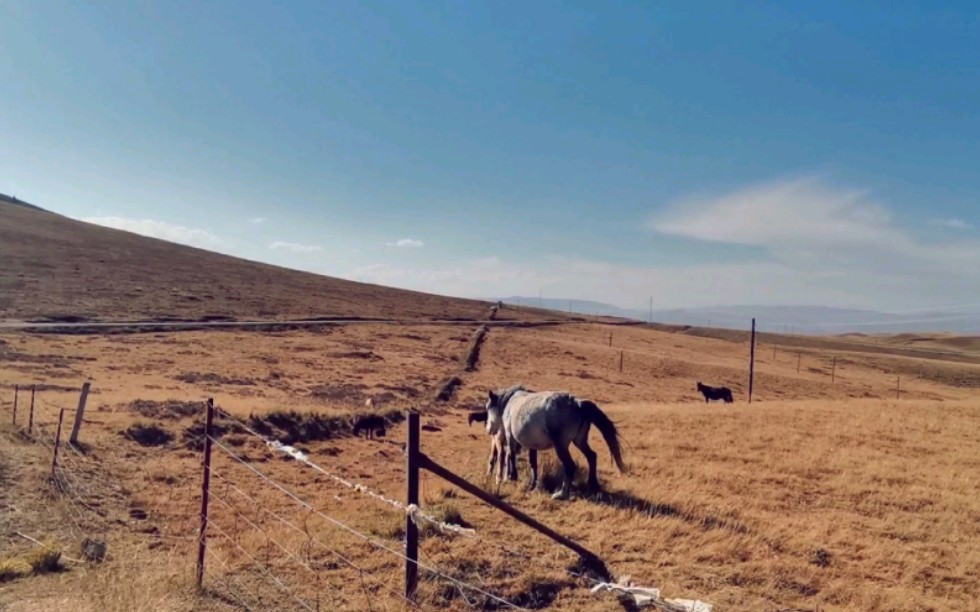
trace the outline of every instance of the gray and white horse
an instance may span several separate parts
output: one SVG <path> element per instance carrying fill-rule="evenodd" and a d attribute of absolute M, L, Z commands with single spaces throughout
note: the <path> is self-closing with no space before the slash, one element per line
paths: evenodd
<path fill-rule="evenodd" d="M 528 449 L 530 466 L 532 474 L 531 489 L 537 488 L 537 451 L 554 448 L 563 467 L 564 478 L 561 490 L 553 495 L 553 499 L 568 499 L 576 467 L 567 446 L 573 442 L 587 459 L 589 467 L 589 490 L 594 492 L 598 491 L 597 456 L 587 442 L 591 425 L 595 425 L 602 435 L 620 472 L 625 473 L 618 432 L 614 424 L 597 405 L 588 400 L 581 400 L 567 393 L 557 392 L 531 392 L 519 385 L 495 392 L 491 390 L 486 404 L 488 433 L 493 437 L 502 430 L 505 438 L 504 451 L 508 472 L 516 478 L 516 457 L 518 446 Z"/>

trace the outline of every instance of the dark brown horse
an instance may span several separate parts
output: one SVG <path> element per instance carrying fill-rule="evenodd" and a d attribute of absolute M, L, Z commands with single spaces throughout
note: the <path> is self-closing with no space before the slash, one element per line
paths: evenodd
<path fill-rule="evenodd" d="M 725 403 L 733 403 L 733 398 L 731 390 L 726 387 L 712 387 L 703 384 L 699 381 L 697 384 L 697 390 L 703 394 L 706 404 L 711 400 L 724 400 Z"/>

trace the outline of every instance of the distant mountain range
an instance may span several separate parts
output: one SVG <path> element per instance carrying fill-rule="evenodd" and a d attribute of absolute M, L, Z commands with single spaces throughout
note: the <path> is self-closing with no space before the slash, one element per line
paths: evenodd
<path fill-rule="evenodd" d="M 922 312 L 911 314 L 895 314 L 875 311 L 814 306 L 765 306 L 741 305 L 653 311 L 653 321 L 658 323 L 725 328 L 749 329 L 752 317 L 756 318 L 758 329 L 764 331 L 821 334 L 866 333 L 864 334 L 946 332 L 962 334 L 980 334 L 980 313 L 975 310 Z M 618 317 L 642 321 L 650 320 L 650 310 L 629 309 L 595 301 L 514 296 L 500 299 L 506 304 L 532 306 L 573 313 Z"/>

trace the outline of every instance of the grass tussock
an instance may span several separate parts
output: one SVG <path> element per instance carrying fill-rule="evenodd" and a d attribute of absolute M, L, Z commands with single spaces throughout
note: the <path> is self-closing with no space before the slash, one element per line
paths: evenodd
<path fill-rule="evenodd" d="M 437 393 L 436 392 L 435 400 L 441 402 L 446 402 L 451 400 L 455 394 L 457 388 L 463 384 L 462 380 L 459 376 L 451 375 L 444 380 L 439 386 Z"/>
<path fill-rule="evenodd" d="M 277 411 L 256 415 L 250 415 L 248 425 L 257 432 L 267 437 L 274 438 L 285 444 L 292 445 L 301 443 L 326 440 L 353 434 L 354 419 L 369 416 L 377 416 L 390 426 L 405 420 L 404 412 L 397 410 L 391 410 L 386 412 L 359 412 L 355 415 L 343 413 L 325 415 L 318 413 L 291 411 Z"/>
<path fill-rule="evenodd" d="M 248 378 L 231 377 L 215 373 L 203 372 L 184 372 L 174 377 L 176 380 L 190 384 L 220 385 L 239 386 L 253 386 L 256 384 L 255 380 Z"/>
<path fill-rule="evenodd" d="M 479 361 L 480 351 L 483 342 L 488 331 L 488 327 L 482 324 L 474 333 L 472 337 L 465 356 L 464 361 L 465 371 L 470 372 L 476 370 Z"/>
<path fill-rule="evenodd" d="M 167 444 L 174 440 L 174 435 L 170 432 L 157 424 L 151 423 L 136 423 L 125 430 L 121 434 L 142 446 L 147 447 L 162 446 Z"/>
<path fill-rule="evenodd" d="M 31 566 L 21 559 L 17 558 L 4 558 L 0 560 L 0 584 L 14 580 L 30 574 L 31 570 Z"/>
<path fill-rule="evenodd" d="M 60 563 L 62 552 L 52 540 L 46 538 L 40 546 L 20 555 L 0 558 L 0 583 L 6 582 L 32 575 L 40 575 L 59 571 L 63 568 Z"/>
<path fill-rule="evenodd" d="M 203 450 L 205 437 L 205 423 L 202 421 L 198 421 L 185 428 L 181 435 L 182 440 L 182 444 L 185 448 L 197 451 Z M 217 420 L 212 425 L 212 434 L 215 439 L 221 439 L 227 434 L 235 434 L 242 435 L 247 434 L 246 430 L 239 424 L 233 421 L 218 422 Z"/>
<path fill-rule="evenodd" d="M 185 401 L 174 399 L 161 401 L 138 399 L 127 404 L 128 409 L 146 418 L 178 420 L 182 418 L 202 416 L 206 413 L 206 402 Z"/>

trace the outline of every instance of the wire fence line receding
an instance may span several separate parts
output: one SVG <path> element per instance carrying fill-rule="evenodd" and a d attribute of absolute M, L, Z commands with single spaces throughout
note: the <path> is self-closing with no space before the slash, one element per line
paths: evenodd
<path fill-rule="evenodd" d="M 211 441 L 213 447 L 245 468 L 266 484 L 280 492 L 295 503 L 334 527 L 368 544 L 377 551 L 391 555 L 401 561 L 409 561 L 404 553 L 332 516 L 317 508 L 309 501 L 271 477 L 212 436 Z M 526 609 L 482 588 L 459 579 L 427 563 L 417 562 L 418 566 L 428 572 L 433 577 L 444 581 L 460 589 L 480 594 L 507 608 L 521 610 Z M 387 589 L 400 600 L 414 607 L 420 607 L 418 603 L 391 589 Z M 364 571 L 347 558 L 347 563 L 363 575 Z M 300 529 L 297 525 L 293 525 L 294 530 Z M 290 522 L 280 517 L 281 522 Z M 211 474 L 221 474 L 213 470 Z"/>
<path fill-rule="evenodd" d="M 273 477 L 227 445 L 209 426 L 205 434 L 207 445 L 250 477 L 254 477 L 304 512 L 302 520 L 290 519 L 266 499 L 262 501 L 238 478 L 206 460 L 203 472 L 214 480 L 204 495 L 215 503 L 209 514 L 206 503 L 198 517 L 204 526 L 199 535 L 147 535 L 155 539 L 170 537 L 185 542 L 198 541 L 202 556 L 215 566 L 208 569 L 202 562 L 199 576 L 208 578 L 208 590 L 249 610 L 266 609 L 272 598 L 262 592 L 270 588 L 278 595 L 272 603 L 277 609 L 290 602 L 299 610 L 321 611 L 323 602 L 332 602 L 352 596 L 349 579 L 338 585 L 336 567 L 346 567 L 357 573 L 361 589 L 354 588 L 353 597 L 363 596 L 365 609 L 374 609 L 379 590 L 410 606 L 421 609 L 414 593 L 409 597 L 387 582 L 383 576 L 398 577 L 398 572 L 379 572 L 376 560 L 366 564 L 354 560 L 354 555 L 337 550 L 337 539 L 311 526 L 314 518 L 368 545 L 374 551 L 425 570 L 430 580 L 451 585 L 466 602 L 472 600 L 470 594 L 484 597 L 483 601 L 502 608 L 525 610 L 521 605 L 491 592 L 481 579 L 477 585 L 438 567 L 433 561 L 407 557 L 402 545 L 393 545 L 367 533 L 336 517 Z M 72 533 L 108 535 L 112 521 L 102 503 L 110 500 L 126 504 L 126 493 L 105 473 L 104 466 L 92 455 L 68 443 L 59 444 L 58 436 L 52 432 L 55 410 L 69 412 L 53 402 L 36 399 L 35 432 L 29 437 L 34 443 L 55 453 L 59 447 L 66 451 L 58 455 L 52 471 L 53 481 L 66 501 Z M 306 454 L 293 447 L 261 435 L 240 420 L 217 408 L 208 400 L 209 409 L 238 425 L 268 448 L 311 469 L 330 480 L 409 517 L 411 521 L 428 523 L 443 533 L 467 536 L 541 564 L 544 570 L 556 570 L 554 564 L 479 536 L 476 531 L 441 522 L 422 512 L 415 504 L 404 504 L 312 462 Z M 568 575 L 587 581 L 595 591 L 621 590 L 622 583 L 610 584 L 567 568 Z M 270 527 L 260 516 L 268 517 L 287 530 L 287 535 Z M 326 553 L 335 563 L 325 563 L 320 553 Z M 122 435 L 137 443 L 125 430 Z M 222 485 L 226 494 L 218 493 Z"/>
<path fill-rule="evenodd" d="M 416 524 L 425 522 L 433 526 L 441 532 L 447 534 L 470 536 L 475 535 L 475 530 L 442 521 L 424 512 L 416 504 L 405 504 L 377 492 L 362 484 L 352 482 L 348 479 L 325 469 L 311 460 L 307 454 L 292 446 L 267 438 L 223 410 L 216 407 L 215 413 L 229 420 L 260 441 L 266 446 L 295 460 L 337 483 L 347 488 L 376 499 L 397 509 L 410 516 Z"/>
<path fill-rule="evenodd" d="M 118 478 L 109 473 L 106 464 L 87 448 L 71 443 L 63 430 L 60 439 L 55 430 L 61 412 L 66 423 L 76 412 L 76 408 L 68 408 L 49 398 L 39 389 L 34 396 L 33 415 L 26 428 L 22 422 L 14 424 L 23 437 L 53 455 L 49 482 L 60 494 L 60 498 L 66 503 L 67 527 L 73 538 L 79 535 L 104 540 L 111 534 L 112 527 L 126 517 L 142 521 L 149 517 L 135 514 L 129 503 L 128 494 L 121 486 Z M 151 541 L 191 542 L 193 535 L 167 533 L 169 520 L 162 531 L 159 527 L 131 529 L 128 534 Z M 136 442 L 124 429 L 120 434 Z"/>

